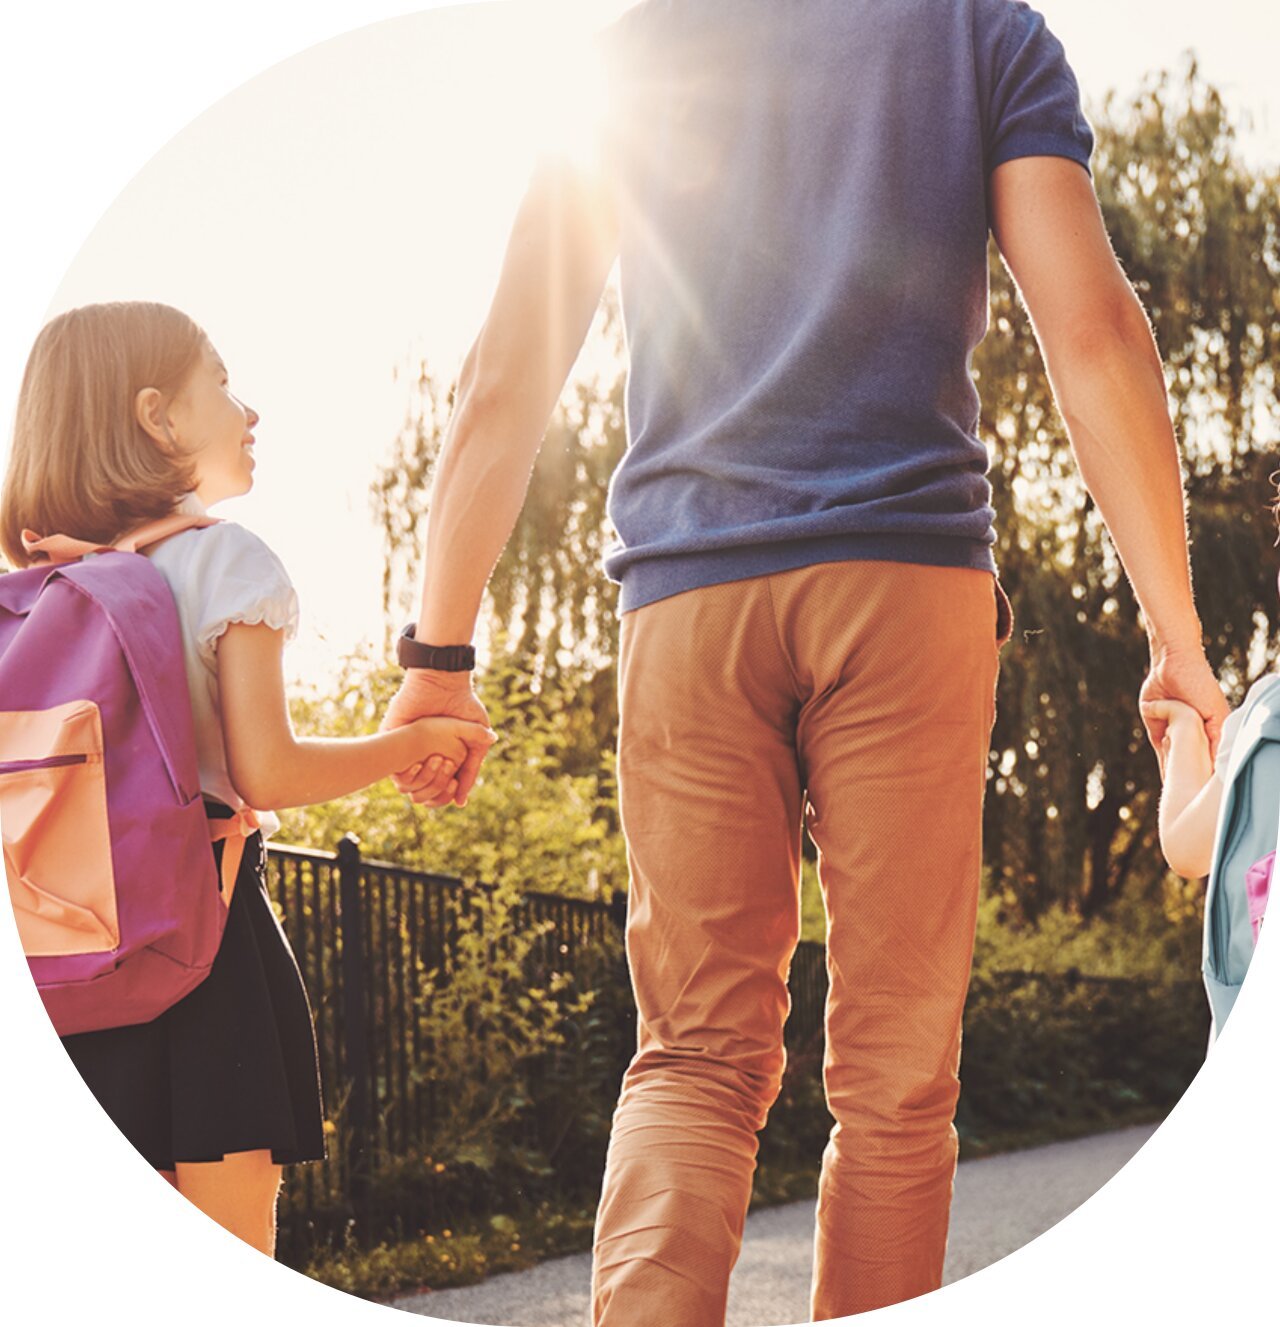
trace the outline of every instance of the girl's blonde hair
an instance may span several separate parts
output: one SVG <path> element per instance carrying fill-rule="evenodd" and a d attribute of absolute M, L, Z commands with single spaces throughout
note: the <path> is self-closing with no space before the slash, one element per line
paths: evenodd
<path fill-rule="evenodd" d="M 170 397 L 181 389 L 198 362 L 207 337 L 190 317 L 164 303 L 112 302 L 75 308 L 51 320 L 39 333 L 27 362 L 17 405 L 12 449 L 0 501 L 0 547 L 13 566 L 26 567 L 34 561 L 22 547 L 21 532 L 26 527 L 41 535 L 62 534 L 108 544 L 139 524 L 166 515 L 196 485 L 194 463 L 180 455 L 166 455 L 144 431 L 134 415 L 137 392 L 149 386 Z"/>

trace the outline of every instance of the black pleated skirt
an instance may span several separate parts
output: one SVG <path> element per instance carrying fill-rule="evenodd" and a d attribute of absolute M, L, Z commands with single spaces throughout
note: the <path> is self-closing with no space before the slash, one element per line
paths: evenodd
<path fill-rule="evenodd" d="M 260 832 L 247 839 L 219 952 L 205 981 L 150 1023 L 67 1036 L 61 1040 L 84 1080 L 113 1122 L 154 1168 L 171 1171 L 177 1162 L 216 1162 L 231 1153 L 269 1149 L 277 1165 L 324 1159 L 323 1109 L 311 1010 L 296 961 L 266 891 L 266 851 Z M 220 818 L 232 812 L 218 803 L 208 802 L 209 813 Z M 212 847 L 220 864 L 223 842 Z"/>

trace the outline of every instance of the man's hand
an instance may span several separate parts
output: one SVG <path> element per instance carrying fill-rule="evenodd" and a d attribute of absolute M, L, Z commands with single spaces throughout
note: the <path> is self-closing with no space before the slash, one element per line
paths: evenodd
<path fill-rule="evenodd" d="M 1224 722 L 1229 712 L 1229 707 L 1216 678 L 1201 649 L 1179 650 L 1158 650 L 1153 654 L 1149 673 L 1140 691 L 1139 706 L 1148 737 L 1160 759 L 1169 721 L 1165 708 L 1152 703 L 1164 700 L 1181 701 L 1196 711 L 1204 723 L 1212 759 L 1216 754 Z"/>
<path fill-rule="evenodd" d="M 400 727 L 422 717 L 448 716 L 466 720 L 488 727 L 487 712 L 473 690 L 469 673 L 453 673 L 424 669 L 408 669 L 401 686 L 389 704 L 380 727 L 384 731 Z M 418 804 L 436 807 L 452 803 L 465 806 L 483 761 L 494 739 L 478 729 L 475 736 L 466 738 L 468 753 L 456 772 L 456 787 L 440 792 L 440 774 L 420 763 L 394 776 L 393 783 Z"/>

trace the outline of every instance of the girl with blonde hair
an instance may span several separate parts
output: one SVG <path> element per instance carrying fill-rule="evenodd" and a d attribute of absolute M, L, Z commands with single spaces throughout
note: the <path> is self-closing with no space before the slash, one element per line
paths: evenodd
<path fill-rule="evenodd" d="M 265 840 L 280 826 L 274 809 L 333 800 L 401 770 L 429 771 L 436 802 L 454 796 L 459 768 L 471 753 L 485 751 L 496 737 L 486 726 L 447 717 L 423 719 L 375 736 L 338 740 L 297 738 L 289 724 L 281 652 L 298 625 L 298 600 L 283 564 L 260 538 L 235 522 L 222 521 L 184 531 L 143 549 L 171 588 L 178 611 L 202 791 L 210 817 L 243 819 L 250 830 L 217 957 L 205 981 L 151 1022 L 65 1036 L 62 1042 L 92 1092 L 134 1147 L 191 1201 L 229 1230 L 268 1254 L 274 1253 L 276 1200 L 284 1165 L 324 1158 L 323 1111 L 310 1009 L 297 964 L 265 892 Z M 39 333 L 24 374 L 0 512 L 0 547 L 17 568 L 39 563 L 46 539 L 56 533 L 108 546 L 150 522 L 178 512 L 196 515 L 253 487 L 256 412 L 232 393 L 226 367 L 204 333 L 186 314 L 160 303 L 126 302 L 85 306 L 56 317 Z"/>

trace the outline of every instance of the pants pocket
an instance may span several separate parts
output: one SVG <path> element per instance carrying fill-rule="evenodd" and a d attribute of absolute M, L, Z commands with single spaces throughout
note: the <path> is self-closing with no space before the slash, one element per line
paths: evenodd
<path fill-rule="evenodd" d="M 998 576 L 993 576 L 996 605 L 996 647 L 999 652 L 1012 637 L 1014 627 L 1013 612 L 1011 604 Z"/>

